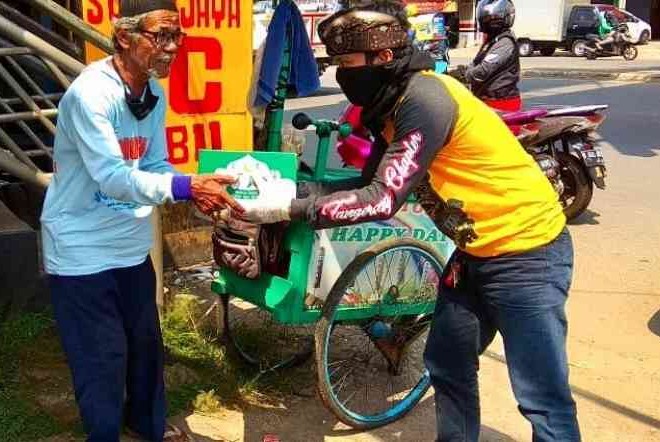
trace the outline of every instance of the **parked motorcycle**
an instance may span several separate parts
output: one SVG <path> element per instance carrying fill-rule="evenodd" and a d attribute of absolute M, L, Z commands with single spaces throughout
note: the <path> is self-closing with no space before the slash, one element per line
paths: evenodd
<path fill-rule="evenodd" d="M 502 118 L 524 147 L 534 158 L 558 194 L 568 220 L 576 218 L 586 210 L 592 200 L 594 187 L 605 189 L 606 167 L 603 154 L 595 132 L 605 119 L 603 112 L 609 107 L 605 105 L 595 106 L 565 107 L 554 109 L 536 109 L 525 112 L 503 114 Z"/>
<path fill-rule="evenodd" d="M 605 119 L 603 113 L 609 106 L 603 105 L 596 106 L 560 107 L 553 109 L 536 109 L 521 112 L 504 114 L 497 111 L 528 152 L 533 156 L 552 184 L 559 195 L 566 215 L 569 220 L 577 217 L 585 211 L 592 199 L 594 185 L 601 189 L 605 188 L 606 169 L 601 149 L 595 143 L 595 132 Z M 469 87 L 465 74 L 466 66 L 458 66 L 447 73 Z"/>
<path fill-rule="evenodd" d="M 632 38 L 629 33 L 628 27 L 624 24 L 616 28 L 614 35 L 614 42 L 603 45 L 599 48 L 598 42 L 600 42 L 599 36 L 594 34 L 587 35 L 587 39 L 584 45 L 584 53 L 586 58 L 593 61 L 599 57 L 616 56 L 621 56 L 628 61 L 632 61 L 636 59 L 638 55 L 638 50 L 634 44 Z"/>
<path fill-rule="evenodd" d="M 598 143 L 595 132 L 605 119 L 603 112 L 609 106 L 603 105 L 595 106 L 567 107 L 552 109 L 535 109 L 523 112 L 500 114 L 503 120 L 530 155 L 532 155 L 558 194 L 566 216 L 569 220 L 577 217 L 587 209 L 593 197 L 593 186 L 605 189 L 606 168 L 602 151 Z M 337 145 L 338 153 L 346 165 L 362 169 L 371 151 L 371 141 L 367 132 L 361 125 L 359 116 L 361 108 L 349 104 L 339 121 L 350 123 L 354 129 L 352 134 L 340 140 Z"/>

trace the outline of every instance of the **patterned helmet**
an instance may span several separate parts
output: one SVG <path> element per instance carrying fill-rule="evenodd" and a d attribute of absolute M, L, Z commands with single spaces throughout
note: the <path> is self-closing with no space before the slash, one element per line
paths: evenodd
<path fill-rule="evenodd" d="M 379 51 L 385 49 L 393 49 L 407 46 L 409 42 L 407 27 L 401 23 L 399 19 L 391 15 L 366 9 L 352 8 L 337 12 L 320 23 L 318 29 L 319 36 L 326 47 L 328 55 L 334 56 L 352 53 Z"/>

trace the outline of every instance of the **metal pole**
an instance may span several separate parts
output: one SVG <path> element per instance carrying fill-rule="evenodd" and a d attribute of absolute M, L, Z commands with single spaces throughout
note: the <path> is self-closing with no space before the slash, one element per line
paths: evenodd
<path fill-rule="evenodd" d="M 71 73 L 78 75 L 85 67 L 84 64 L 71 57 L 65 53 L 53 47 L 47 42 L 33 34 L 21 28 L 0 15 L 0 31 L 17 44 L 27 46 L 33 49 L 41 56 L 52 59 L 56 63 Z"/>
<path fill-rule="evenodd" d="M 0 124 L 7 123 L 15 122 L 23 120 L 34 120 L 39 119 L 43 117 L 51 118 L 57 116 L 57 109 L 45 109 L 40 111 L 24 112 L 17 112 L 10 114 L 0 114 Z"/>
<path fill-rule="evenodd" d="M 159 207 L 155 207 L 152 214 L 153 236 L 153 248 L 149 251 L 156 276 L 156 303 L 161 313 L 164 305 L 164 289 L 163 276 L 164 272 L 163 265 L 163 237 L 161 211 Z"/>
<path fill-rule="evenodd" d="M 59 68 L 54 62 L 49 59 L 45 58 L 41 58 L 41 60 L 46 66 L 57 80 L 59 81 L 62 86 L 66 89 L 70 86 L 71 82 L 67 77 Z"/>
<path fill-rule="evenodd" d="M 277 152 L 281 151 L 282 137 L 282 129 L 284 114 L 284 103 L 286 98 L 289 81 L 291 65 L 291 38 L 290 27 L 286 26 L 286 35 L 281 67 L 278 78 L 278 82 L 275 93 L 275 97 L 267 107 L 266 123 L 267 137 L 266 150 Z"/>
<path fill-rule="evenodd" d="M 42 97 L 45 97 L 45 93 L 35 81 L 30 78 L 30 77 L 12 57 L 6 57 L 6 59 L 22 80 L 32 88 L 34 93 L 35 93 Z M 52 108 L 58 108 L 53 102 L 46 98 L 45 99 L 45 104 Z"/>
<path fill-rule="evenodd" d="M 22 119 L 18 120 L 16 124 L 22 129 L 37 147 L 43 151 L 45 155 L 52 159 L 52 154 L 41 140 L 30 128 Z M 14 113 L 12 108 L 4 102 L 0 101 L 0 107 L 11 114 Z"/>
<path fill-rule="evenodd" d="M 35 185 L 42 189 L 46 189 L 50 183 L 53 174 L 46 174 L 36 170 L 32 170 L 14 158 L 11 154 L 0 148 L 0 169 L 24 181 Z"/>
<path fill-rule="evenodd" d="M 38 168 L 30 158 L 12 139 L 4 130 L 0 128 L 0 141 L 4 146 L 10 150 L 14 157 L 21 161 L 32 170 L 39 170 Z"/>
<path fill-rule="evenodd" d="M 31 158 L 34 157 L 40 157 L 47 156 L 45 152 L 41 150 L 28 150 L 24 152 Z M 52 152 L 52 147 L 47 147 L 46 149 L 50 152 Z"/>
<path fill-rule="evenodd" d="M 34 95 L 30 98 L 36 102 L 41 102 L 47 100 L 59 100 L 63 97 L 64 93 L 60 92 L 61 93 L 52 93 L 44 94 L 44 96 L 36 96 Z M 19 98 L 0 98 L 0 102 L 10 106 L 23 103 Z"/>
<path fill-rule="evenodd" d="M 11 56 L 26 55 L 30 55 L 34 54 L 34 51 L 29 48 L 25 47 L 11 47 L 7 48 L 0 48 L 0 56 Z"/>
<path fill-rule="evenodd" d="M 474 4 L 473 11 L 473 18 L 474 34 L 473 38 L 474 38 L 473 46 L 477 46 L 478 44 L 478 28 L 477 7 L 477 2 L 476 0 L 472 3 Z"/>
<path fill-rule="evenodd" d="M 114 48 L 110 39 L 87 24 L 82 20 L 58 4 L 51 0 L 20 0 L 23 2 L 40 9 L 52 17 L 56 21 L 74 33 L 74 34 L 91 43 L 107 53 L 110 54 L 114 53 Z"/>
<path fill-rule="evenodd" d="M 8 5 L 4 2 L 0 1 L 0 13 L 7 18 L 28 31 L 36 34 L 46 39 L 54 45 L 64 50 L 65 52 L 74 57 L 82 57 L 82 50 L 77 46 L 29 17 L 25 16 L 19 11 Z"/>
<path fill-rule="evenodd" d="M 325 176 L 326 170 L 326 166 L 330 143 L 330 137 L 332 133 L 329 127 L 317 128 L 317 134 L 319 137 L 319 145 L 316 157 L 316 160 L 314 168 L 313 178 L 315 182 L 321 182 Z"/>
<path fill-rule="evenodd" d="M 66 0 L 65 5 L 66 9 L 69 11 L 71 11 L 71 4 L 70 0 Z M 73 41 L 73 33 L 70 28 L 69 30 L 68 28 L 68 39 L 69 41 Z"/>
<path fill-rule="evenodd" d="M 54 135 L 56 132 L 56 128 L 53 123 L 41 114 L 42 111 L 36 103 L 31 98 L 11 76 L 9 72 L 0 64 L 0 76 L 16 93 L 32 111 L 37 113 L 37 117 L 48 130 Z"/>
<path fill-rule="evenodd" d="M 7 47 L 5 48 L 0 48 L 0 55 L 5 56 L 18 56 L 35 55 L 37 60 L 40 60 L 48 69 L 51 73 L 60 83 L 66 90 L 70 85 L 70 81 L 54 63 L 47 58 L 39 57 L 32 49 L 25 47 Z M 4 42 L 0 38 L 0 44 L 11 44 L 8 41 Z M 30 59 L 34 57 L 27 57 Z"/>

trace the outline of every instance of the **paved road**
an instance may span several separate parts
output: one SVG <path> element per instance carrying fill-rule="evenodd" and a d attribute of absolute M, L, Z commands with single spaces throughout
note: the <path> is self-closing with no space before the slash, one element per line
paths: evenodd
<path fill-rule="evenodd" d="M 530 80 L 523 83 L 526 104 L 574 104 L 609 103 L 612 107 L 601 131 L 610 175 L 607 191 L 597 191 L 590 211 L 570 227 L 575 242 L 576 262 L 574 282 L 569 301 L 569 354 L 572 382 L 585 441 L 660 441 L 660 297 L 660 85 L 602 82 L 547 80 Z M 429 441 L 434 439 L 435 423 L 432 397 L 428 396 L 406 419 L 385 428 L 366 433 L 346 432 L 320 404 L 316 397 L 293 399 L 277 409 L 257 404 L 244 412 L 232 411 L 220 417 L 191 416 L 185 421 L 192 431 L 206 437 L 199 440 L 239 440 L 258 441 L 266 433 L 277 433 L 282 440 L 306 442 L 330 441 Z M 483 441 L 531 441 L 529 426 L 518 413 L 510 390 L 501 342 L 496 341 L 481 361 Z M 313 115 L 329 118 L 336 116 L 343 105 L 341 97 L 331 88 L 320 97 L 290 102 L 289 115 L 302 108 Z"/>
<path fill-rule="evenodd" d="M 660 143 L 660 84 L 635 84 L 619 82 L 527 79 L 521 83 L 526 106 L 561 105 L 609 104 L 611 108 L 608 112 L 608 119 L 600 131 L 604 138 L 612 144 L 612 148 L 625 155 L 640 156 L 657 156 Z M 305 112 L 314 118 L 336 119 L 347 103 L 329 72 L 324 77 L 324 88 L 317 96 L 309 98 L 290 100 L 288 104 L 288 110 L 285 115 L 285 121 L 290 122 L 293 115 L 297 112 Z M 305 159 L 312 161 L 314 150 L 315 137 L 309 133 Z M 330 160 L 335 165 L 338 161 L 336 157 Z"/>
<path fill-rule="evenodd" d="M 638 58 L 631 62 L 626 61 L 621 57 L 614 57 L 600 58 L 594 61 L 576 57 L 565 51 L 557 51 L 553 57 L 544 57 L 537 54 L 533 56 L 521 59 L 523 69 L 564 70 L 568 68 L 572 70 L 592 70 L 614 72 L 625 72 L 655 70 L 660 69 L 660 44 L 656 41 L 648 45 L 638 46 L 639 54 Z M 450 50 L 451 65 L 466 64 L 473 59 L 477 49 L 472 48 Z"/>

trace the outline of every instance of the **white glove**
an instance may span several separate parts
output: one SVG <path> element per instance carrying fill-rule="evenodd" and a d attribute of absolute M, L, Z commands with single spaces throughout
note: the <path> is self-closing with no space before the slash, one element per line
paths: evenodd
<path fill-rule="evenodd" d="M 251 222 L 258 224 L 270 224 L 290 220 L 291 202 L 290 199 L 288 202 L 280 201 L 268 201 L 254 207 L 249 208 L 240 216 L 243 218 Z"/>
<path fill-rule="evenodd" d="M 259 224 L 270 224 L 290 220 L 291 204 L 292 198 L 295 197 L 295 183 L 289 180 L 265 180 L 255 178 L 255 183 L 261 193 L 258 202 L 246 204 L 245 213 L 241 216 L 247 220 Z"/>

